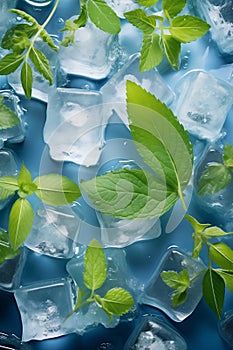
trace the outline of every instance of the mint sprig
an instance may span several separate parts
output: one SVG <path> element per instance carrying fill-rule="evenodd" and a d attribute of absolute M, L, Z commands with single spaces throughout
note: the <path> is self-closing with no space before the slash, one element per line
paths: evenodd
<path fill-rule="evenodd" d="M 123 288 L 115 287 L 107 291 L 105 295 L 101 297 L 96 291 L 103 286 L 107 278 L 107 263 L 102 245 L 94 238 L 89 244 L 86 250 L 84 258 L 84 284 L 87 289 L 86 291 L 78 288 L 78 293 L 76 301 L 73 312 L 66 317 L 70 317 L 73 313 L 77 312 L 84 306 L 91 303 L 95 303 L 106 312 L 109 317 L 111 322 L 114 315 L 120 316 L 130 311 L 134 304 L 133 298 L 129 292 Z"/>
<path fill-rule="evenodd" d="M 78 185 L 71 180 L 64 176 L 60 176 L 56 174 L 52 174 L 40 176 L 33 180 L 29 170 L 23 164 L 18 176 L 18 178 L 11 176 L 5 176 L 0 178 L 0 199 L 4 200 L 10 196 L 17 194 L 19 198 L 14 202 L 10 212 L 8 227 L 10 246 L 15 251 L 21 246 L 27 237 L 31 229 L 33 223 L 34 215 L 33 209 L 30 203 L 26 197 L 28 197 L 34 194 L 45 203 L 55 206 L 62 206 L 71 203 L 81 195 Z"/>
<path fill-rule="evenodd" d="M 108 173 L 87 181 L 82 181 L 82 186 L 97 209 L 101 211 L 105 214 L 109 214 L 122 219 L 151 218 L 162 215 L 170 209 L 180 197 L 183 207 L 186 208 L 183 192 L 189 181 L 192 173 L 193 159 L 192 146 L 190 142 L 188 133 L 179 122 L 170 109 L 153 95 L 149 93 L 133 82 L 127 80 L 127 107 L 129 118 L 129 125 L 136 148 L 146 164 L 151 168 L 151 172 L 146 170 L 138 169 L 122 169 Z"/>
<path fill-rule="evenodd" d="M 233 164 L 233 147 L 230 143 L 226 143 L 223 154 L 222 159 L 222 163 L 214 162 L 216 163 L 210 163 L 206 169 L 201 176 L 198 182 L 198 189 L 197 194 L 199 195 L 214 194 L 222 190 L 227 187 L 227 185 L 231 182 L 232 178 Z"/>
<path fill-rule="evenodd" d="M 224 303 L 225 291 L 226 286 L 233 294 L 233 251 L 226 243 L 220 242 L 212 242 L 210 240 L 222 238 L 228 235 L 232 235 L 233 232 L 226 232 L 218 227 L 200 223 L 193 217 L 189 215 L 186 215 L 186 219 L 190 222 L 194 230 L 192 235 L 194 242 L 192 254 L 192 258 L 198 258 L 203 247 L 207 247 L 208 263 L 208 267 L 191 278 L 188 275 L 187 270 L 184 270 L 179 273 L 172 271 L 164 271 L 160 274 L 165 284 L 176 291 L 172 295 L 172 303 L 175 308 L 186 301 L 188 288 L 192 288 L 191 283 L 203 273 L 202 288 L 203 286 L 203 296 L 206 302 L 220 320 Z"/>
<path fill-rule="evenodd" d="M 0 129 L 6 129 L 11 128 L 19 124 L 20 123 L 20 119 L 18 117 L 11 109 L 4 105 L 4 98 L 1 94 L 0 96 Z"/>
<path fill-rule="evenodd" d="M 205 34 L 210 28 L 209 24 L 197 17 L 190 15 L 177 15 L 182 11 L 186 4 L 186 0 L 180 0 L 175 2 L 172 0 L 163 0 L 162 3 L 163 16 L 147 15 L 146 11 L 142 9 L 138 9 L 124 13 L 125 18 L 133 25 L 142 31 L 143 35 L 143 39 L 141 51 L 140 67 L 140 71 L 146 71 L 160 64 L 162 59 L 164 55 L 173 69 L 178 70 L 180 64 L 179 59 L 181 48 L 181 43 L 188 43 L 196 40 Z M 138 1 L 139 5 L 146 6 L 147 1 Z"/>

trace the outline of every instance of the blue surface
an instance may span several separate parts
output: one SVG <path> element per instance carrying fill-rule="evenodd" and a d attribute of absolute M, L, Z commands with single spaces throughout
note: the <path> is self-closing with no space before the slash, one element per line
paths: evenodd
<path fill-rule="evenodd" d="M 44 341 L 31 341 L 32 349 L 39 350 L 67 350 L 87 350 L 107 349 L 122 350 L 125 342 L 135 325 L 143 314 L 157 314 L 157 310 L 143 305 L 139 311 L 139 316 L 134 321 L 127 323 L 123 322 L 114 329 L 106 329 L 98 327 L 81 336 L 73 334 L 55 339 Z M 188 251 L 192 249 L 191 227 L 187 221 L 182 221 L 178 228 L 170 234 L 163 233 L 160 238 L 153 240 L 137 243 L 127 248 L 127 260 L 134 275 L 144 282 L 148 281 L 162 256 L 169 246 L 176 245 Z M 174 323 L 165 318 L 182 334 L 188 345 L 189 350 L 205 349 L 220 350 L 231 349 L 220 337 L 217 330 L 218 321 L 203 300 L 202 300 L 192 315 L 181 323 Z M 8 146 L 16 151 L 19 161 L 23 160 L 34 176 L 39 173 L 41 157 L 48 152 L 47 147 L 43 142 L 42 133 L 45 120 L 46 104 L 34 100 L 30 101 L 22 99 L 23 106 L 27 109 L 26 118 L 28 125 L 26 140 L 21 144 Z M 176 80 L 189 69 L 198 68 L 211 69 L 218 68 L 232 60 L 228 57 L 224 58 L 219 55 L 215 44 L 211 42 L 208 34 L 196 43 L 184 46 L 182 66 L 181 70 L 175 73 L 170 70 L 164 70 L 164 66 L 160 65 L 160 70 L 169 84 L 173 86 Z M 65 268 L 66 260 L 53 259 L 48 257 L 43 257 L 31 252 L 24 271 L 22 283 L 26 283 L 44 278 L 63 277 L 67 275 Z M 12 293 L 0 292 L 0 332 L 13 333 L 20 337 L 22 331 L 19 313 Z M 59 23 L 63 23 L 59 18 L 65 19 L 78 12 L 77 0 L 61 0 L 61 6 L 55 15 L 52 23 L 49 28 L 50 32 L 54 34 Z M 61 171 L 71 178 L 76 179 L 79 166 L 70 163 L 60 164 L 46 157 L 48 173 L 52 171 Z M 106 130 L 106 139 L 117 137 L 130 137 L 127 130 L 123 125 L 111 123 Z M 233 113 L 231 112 L 224 127 L 228 132 L 226 139 L 232 143 L 232 123 Z M 198 219 L 208 221 L 204 214 L 198 211 L 193 202 L 190 208 L 190 213 Z M 0 226 L 7 229 L 8 208 L 0 212 Z M 226 291 L 225 310 L 232 308 L 233 296 Z M 161 218 L 165 225 L 170 213 Z M 188 61 L 188 67 L 185 56 L 189 55 L 191 50 L 191 56 Z M 38 15 L 37 10 L 30 14 Z M 80 81 L 80 87 L 84 81 Z M 100 346 L 104 343 L 106 347 Z"/>

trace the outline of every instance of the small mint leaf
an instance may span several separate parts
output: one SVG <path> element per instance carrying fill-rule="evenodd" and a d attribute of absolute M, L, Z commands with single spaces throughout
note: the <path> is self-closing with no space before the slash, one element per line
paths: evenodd
<path fill-rule="evenodd" d="M 29 56 L 35 67 L 38 72 L 43 75 L 44 78 L 49 81 L 49 84 L 52 85 L 53 83 L 53 78 L 49 62 L 44 54 L 39 50 L 35 48 L 31 48 Z"/>
<path fill-rule="evenodd" d="M 35 29 L 38 30 L 40 29 L 40 25 L 39 24 L 34 17 L 33 17 L 27 13 L 23 11 L 18 9 L 13 8 L 8 11 L 16 14 L 28 22 L 33 24 Z"/>
<path fill-rule="evenodd" d="M 227 167 L 222 164 L 215 164 L 217 165 L 212 165 L 208 166 L 201 176 L 198 183 L 198 195 L 214 194 L 220 191 L 226 187 L 231 181 L 232 177 L 231 178 L 231 173 Z"/>
<path fill-rule="evenodd" d="M 21 72 L 21 81 L 23 89 L 27 98 L 30 99 L 31 97 L 32 91 L 32 87 L 33 79 L 32 70 L 29 64 L 25 61 L 22 67 Z"/>
<path fill-rule="evenodd" d="M 202 36 L 209 30 L 210 26 L 210 25 L 201 19 L 197 17 L 189 15 L 184 15 L 176 17 L 172 20 L 169 30 L 171 34 L 174 38 L 182 43 L 186 43 L 194 41 Z"/>
<path fill-rule="evenodd" d="M 161 39 L 159 35 L 157 34 L 144 34 L 143 39 L 141 52 L 140 65 L 140 70 L 141 72 L 149 70 L 153 68 L 161 63 L 163 55 L 163 52 L 161 46 Z"/>
<path fill-rule="evenodd" d="M 77 28 L 83 27 L 85 26 L 88 19 L 87 11 L 86 6 L 82 6 L 81 11 L 78 17 L 79 18 L 77 18 L 73 21 Z"/>
<path fill-rule="evenodd" d="M 134 305 L 134 301 L 132 295 L 126 290 L 122 288 L 113 288 L 107 292 L 102 300 L 103 309 L 109 314 L 116 315 L 120 316 L 129 312 Z"/>
<path fill-rule="evenodd" d="M 175 0 L 177 1 L 171 0 L 163 0 L 162 3 L 162 7 L 163 11 L 165 14 L 166 16 L 166 12 L 168 13 L 170 18 L 172 18 L 176 16 L 182 11 L 186 4 L 186 0 Z"/>
<path fill-rule="evenodd" d="M 95 239 L 93 239 L 89 244 L 86 251 L 84 259 L 84 282 L 87 288 L 89 288 L 92 292 L 101 287 L 105 281 L 107 276 L 107 264 L 104 252 L 104 250 L 101 244 Z"/>
<path fill-rule="evenodd" d="M 170 35 L 168 35 L 164 34 L 162 37 L 162 41 L 163 49 L 165 56 L 167 59 L 169 63 L 174 70 L 178 70 L 180 65 L 180 57 L 181 47 L 181 43 L 175 39 Z"/>
<path fill-rule="evenodd" d="M 231 168 L 233 171 L 233 147 L 230 143 L 226 143 L 224 150 L 223 158 L 224 164 L 227 167 Z"/>
<path fill-rule="evenodd" d="M 183 270 L 179 273 L 175 271 L 163 271 L 160 275 L 164 283 L 168 285 L 170 288 L 175 289 L 180 291 L 180 292 L 185 290 L 189 287 L 190 283 L 190 280 L 189 275 L 187 270 Z"/>
<path fill-rule="evenodd" d="M 5 189 L 1 188 L 0 189 L 0 201 L 4 201 L 8 199 L 8 198 L 13 196 L 15 193 L 15 191 Z"/>
<path fill-rule="evenodd" d="M 159 0 L 136 0 L 137 3 L 142 6 L 147 7 L 148 7 L 148 8 L 153 6 L 157 3 L 158 3 Z"/>
<path fill-rule="evenodd" d="M 225 290 L 225 284 L 223 278 L 216 272 L 210 267 L 206 272 L 203 279 L 203 296 L 206 302 L 215 314 L 219 320 L 221 317 L 222 309 L 223 309 Z"/>
<path fill-rule="evenodd" d="M 12 176 L 4 176 L 0 178 L 0 189 L 5 189 L 11 191 L 9 192 L 14 192 L 18 190 L 19 188 L 19 186 L 17 178 Z"/>
<path fill-rule="evenodd" d="M 74 310 L 72 311 L 77 312 L 83 305 L 83 304 L 85 297 L 85 291 L 79 288 L 78 289 L 78 295 L 75 303 Z"/>
<path fill-rule="evenodd" d="M 51 37 L 46 30 L 42 30 L 40 33 L 40 38 L 53 50 L 57 52 L 58 52 L 58 48 L 55 44 Z"/>
<path fill-rule="evenodd" d="M 30 172 L 23 163 L 20 171 L 18 177 L 18 182 L 19 186 L 26 183 L 30 184 L 32 181 L 32 177 Z"/>
<path fill-rule="evenodd" d="M 4 99 L 2 95 L 0 95 L 0 129 L 7 129 L 15 126 L 19 124 L 20 123 L 20 119 L 18 117 L 11 109 L 4 105 L 3 100 L 4 102 Z"/>
<path fill-rule="evenodd" d="M 206 238 L 223 237 L 228 235 L 232 235 L 233 233 L 233 232 L 226 232 L 221 229 L 221 228 L 214 226 L 213 227 L 209 227 L 205 229 L 203 234 L 204 234 Z"/>
<path fill-rule="evenodd" d="M 187 289 L 183 291 L 178 291 L 172 294 L 172 303 L 173 307 L 177 307 L 185 302 L 187 298 Z"/>
<path fill-rule="evenodd" d="M 223 243 L 220 242 L 220 243 L 211 244 L 209 251 L 210 255 L 210 257 L 215 264 L 224 269 L 229 270 L 233 270 L 233 251 L 227 244 Z"/>
<path fill-rule="evenodd" d="M 152 34 L 154 31 L 156 27 L 156 17 L 152 15 L 148 16 L 144 10 L 140 9 L 138 9 L 124 13 L 124 17 L 133 25 L 139 29 L 145 34 Z"/>
<path fill-rule="evenodd" d="M 223 279 L 227 288 L 229 289 L 232 294 L 233 292 L 233 270 L 225 270 L 215 269 L 216 273 L 218 273 Z"/>
<path fill-rule="evenodd" d="M 193 233 L 194 247 L 193 246 L 192 257 L 194 258 L 198 258 L 203 247 L 204 243 L 203 239 L 201 235 L 197 233 Z"/>
<path fill-rule="evenodd" d="M 14 72 L 21 64 L 23 62 L 24 58 L 24 57 L 16 53 L 10 53 L 3 57 L 0 61 L 0 75 L 7 75 Z"/>
<path fill-rule="evenodd" d="M 21 252 L 18 250 L 16 250 L 16 251 L 11 248 L 9 244 L 9 237 L 7 234 L 7 233 L 0 229 L 0 264 L 4 263 L 5 260 L 14 258 L 16 256 Z"/>

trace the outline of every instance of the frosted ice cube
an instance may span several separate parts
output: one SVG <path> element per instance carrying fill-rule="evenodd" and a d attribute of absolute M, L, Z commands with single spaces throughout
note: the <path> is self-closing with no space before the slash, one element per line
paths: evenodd
<path fill-rule="evenodd" d="M 74 254 L 76 237 L 78 233 L 80 225 L 80 219 L 74 212 L 71 206 L 55 207 L 44 205 L 40 205 L 36 211 L 32 228 L 29 235 L 25 241 L 25 245 L 32 250 L 39 253 L 58 258 L 71 258 Z"/>
<path fill-rule="evenodd" d="M 75 43 L 66 47 L 62 46 L 59 51 L 59 56 L 61 68 L 66 74 L 70 74 L 83 76 L 91 78 L 95 80 L 106 78 L 109 74 L 115 61 L 118 57 L 118 40 L 116 35 L 109 34 L 97 28 L 92 22 L 88 21 L 86 26 L 78 29 L 75 34 Z M 76 17 L 71 17 L 71 22 Z"/>
<path fill-rule="evenodd" d="M 104 131 L 106 126 L 107 120 L 102 107 L 102 97 L 101 93 L 94 91 L 90 91 L 68 88 L 52 89 L 49 95 L 47 111 L 47 117 L 44 129 L 44 140 L 49 146 L 51 157 L 56 160 L 63 161 L 69 161 L 87 166 L 95 165 L 97 163 L 101 153 L 101 149 L 104 144 Z"/>
<path fill-rule="evenodd" d="M 31 65 L 32 68 L 33 78 L 32 99 L 33 98 L 46 102 L 48 101 L 49 82 L 35 69 L 34 65 Z M 56 51 L 52 50 L 42 39 L 37 39 L 35 46 L 38 49 L 45 55 L 49 62 L 51 67 L 52 74 L 55 75 L 55 70 L 57 63 L 58 59 L 58 55 Z M 24 95 L 24 91 L 22 87 L 20 75 L 20 70 L 18 69 L 13 73 L 8 76 L 8 81 L 9 83 L 19 95 Z M 57 44 L 56 38 L 53 38 L 55 44 Z"/>
<path fill-rule="evenodd" d="M 172 91 L 164 81 L 156 69 L 152 69 L 146 72 L 140 72 L 139 70 L 140 54 L 133 54 L 129 59 L 127 63 L 121 67 L 121 69 L 115 74 L 112 77 L 101 89 L 103 96 L 103 100 L 106 105 L 106 113 L 111 115 L 111 111 L 115 110 L 118 115 L 127 126 L 128 124 L 128 118 L 126 108 L 126 81 L 129 80 L 141 85 L 145 89 L 149 92 L 153 94 L 163 102 L 167 104 L 171 103 L 173 99 L 174 95 Z"/>
<path fill-rule="evenodd" d="M 177 332 L 166 323 L 158 318 L 154 316 L 144 316 L 141 321 L 136 327 L 130 336 L 127 342 L 124 347 L 124 350 L 182 350 L 186 350 L 187 346 L 185 341 L 179 333 Z"/>
<path fill-rule="evenodd" d="M 227 310 L 229 311 L 225 312 L 222 318 L 219 322 L 218 327 L 219 333 L 224 340 L 232 347 L 233 339 L 233 335 L 232 331 L 233 327 L 233 310 Z"/>
<path fill-rule="evenodd" d="M 8 10 L 12 8 L 16 8 L 17 2 L 19 0 L 4 0 L 0 1 L 0 19 L 1 17 L 0 24 L 0 40 L 5 33 L 8 28 L 10 27 L 11 23 L 10 23 L 13 19 L 16 16 L 11 13 L 8 12 Z"/>
<path fill-rule="evenodd" d="M 16 176 L 18 172 L 18 170 L 15 158 L 13 153 L 11 150 L 4 148 L 5 149 L 0 149 L 0 177 L 7 176 Z M 5 200 L 0 200 L 0 210 L 4 208 L 9 202 L 12 197 L 11 196 Z"/>
<path fill-rule="evenodd" d="M 23 121 L 23 117 L 24 113 L 22 108 L 20 104 L 20 100 L 18 96 L 12 90 L 8 89 L 10 90 L 0 90 L 0 95 L 3 96 L 3 104 L 12 110 L 18 117 L 21 121 L 19 124 L 11 128 L 4 129 L 0 129 L 0 143 L 7 141 L 11 143 L 18 143 L 23 141 L 25 137 L 25 122 Z"/>
<path fill-rule="evenodd" d="M 206 268 L 201 259 L 194 259 L 175 248 L 170 248 L 164 257 L 145 288 L 145 294 L 142 299 L 145 304 L 153 306 L 161 310 L 169 316 L 173 320 L 180 323 L 192 313 L 202 298 L 202 280 L 203 276 L 202 274 L 193 280 L 188 290 L 187 300 L 182 304 L 176 307 L 172 305 L 171 297 L 174 290 L 167 286 L 163 281 L 160 275 L 162 271 L 174 271 L 179 272 L 185 269 L 188 271 L 190 278 Z"/>
<path fill-rule="evenodd" d="M 15 297 L 20 313 L 22 322 L 23 330 L 22 339 L 23 341 L 36 340 L 40 340 L 58 337 L 73 332 L 72 318 L 65 319 L 68 314 L 72 312 L 73 308 L 73 298 L 71 280 L 61 278 L 48 281 L 40 281 L 27 286 L 24 286 L 16 290 Z"/>
<path fill-rule="evenodd" d="M 138 8 L 138 4 L 133 0 L 106 0 L 106 2 L 116 13 L 120 18 L 124 18 L 124 13 L 130 11 L 134 10 L 134 9 Z"/>
<path fill-rule="evenodd" d="M 220 52 L 224 54 L 233 54 L 233 13 L 232 9 L 233 5 L 233 0 L 192 0 L 195 9 L 200 16 L 208 22 L 211 26 L 210 31 L 213 39 L 216 43 Z"/>
<path fill-rule="evenodd" d="M 190 133 L 202 139 L 212 140 L 216 139 L 219 135 L 225 121 L 227 115 L 233 103 L 233 87 L 224 81 L 216 78 L 207 72 L 199 70 L 193 70 L 184 75 L 179 81 L 175 87 L 175 91 L 177 98 L 175 105 L 175 113 L 178 117 L 180 121 Z"/>
<path fill-rule="evenodd" d="M 123 288 L 129 291 L 134 298 L 136 304 L 139 297 L 142 293 L 143 287 L 132 275 L 129 270 L 126 260 L 126 252 L 122 249 L 106 248 L 105 253 L 108 267 L 107 274 L 107 278 L 104 284 L 98 289 L 98 293 L 100 296 L 104 296 L 108 290 L 117 287 Z M 101 308 L 96 305 L 90 305 L 89 307 L 80 309 L 76 314 L 76 333 L 82 334 L 87 328 L 102 324 L 105 328 L 114 327 L 119 323 L 119 316 L 114 316 L 112 324 L 110 323 L 109 318 L 102 308 Z M 86 288 L 83 281 L 84 263 L 83 265 L 84 253 L 86 251 L 81 251 L 77 257 L 70 260 L 67 264 L 67 271 L 80 289 L 84 290 L 88 294 L 87 286 Z M 134 310 L 123 316 L 125 321 L 132 318 L 132 314 L 136 311 Z"/>
<path fill-rule="evenodd" d="M 30 345 L 22 342 L 21 341 L 18 337 L 13 334 L 14 335 L 5 334 L 7 333 L 0 332 L 0 349 L 5 350 L 30 350 L 32 349 Z"/>

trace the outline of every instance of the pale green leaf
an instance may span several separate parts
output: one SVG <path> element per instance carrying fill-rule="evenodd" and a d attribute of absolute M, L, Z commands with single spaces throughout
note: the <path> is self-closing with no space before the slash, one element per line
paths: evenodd
<path fill-rule="evenodd" d="M 226 232 L 221 229 L 221 228 L 214 226 L 212 227 L 208 227 L 210 228 L 205 229 L 204 234 L 206 238 L 221 237 L 227 236 L 228 235 L 232 235 L 233 233 L 233 232 Z"/>
<path fill-rule="evenodd" d="M 211 244 L 209 251 L 210 257 L 215 264 L 224 269 L 233 270 L 233 250 L 226 244 L 221 242 L 219 243 Z"/>
<path fill-rule="evenodd" d="M 180 292 L 185 290 L 189 287 L 190 283 L 190 280 L 189 275 L 187 270 L 183 270 L 179 273 L 175 271 L 163 271 L 160 275 L 164 283 L 173 289 L 179 289 Z"/>
<path fill-rule="evenodd" d="M 171 25 L 169 29 L 172 36 L 177 40 L 183 43 L 186 43 L 194 41 L 202 36 L 209 30 L 210 26 L 210 25 L 201 19 L 197 17 L 190 15 L 183 15 L 174 18 L 171 23 Z"/>
<path fill-rule="evenodd" d="M 225 282 L 226 287 L 231 291 L 232 294 L 233 292 L 233 271 L 231 270 L 225 270 L 215 269 L 216 273 L 217 273 L 222 277 Z"/>
<path fill-rule="evenodd" d="M 208 227 L 212 225 L 210 224 L 202 224 L 197 221 L 197 219 L 196 219 L 190 215 L 185 215 L 185 217 L 189 222 L 192 226 L 195 232 L 201 232 Z"/>
<path fill-rule="evenodd" d="M 115 12 L 102 0 L 88 0 L 87 3 L 87 8 L 88 14 L 92 22 L 100 29 L 111 34 L 117 34 L 119 33 L 121 28 L 120 21 Z"/>
<path fill-rule="evenodd" d="M 154 31 L 156 27 L 156 17 L 152 15 L 148 16 L 144 10 L 140 9 L 135 9 L 137 10 L 134 10 L 124 13 L 125 18 L 133 25 L 142 31 L 143 33 L 148 34 L 152 34 Z"/>
<path fill-rule="evenodd" d="M 20 123 L 20 119 L 18 117 L 11 109 L 4 105 L 3 100 L 4 102 L 4 99 L 2 95 L 0 95 L 0 129 L 7 129 L 15 126 L 19 124 Z"/>
<path fill-rule="evenodd" d="M 12 206 L 9 218 L 9 226 L 8 228 L 11 247 L 15 250 L 19 248 L 23 243 L 27 237 L 30 232 L 33 223 L 34 215 L 33 210 L 30 203 L 24 198 L 19 198 Z"/>
<path fill-rule="evenodd" d="M 109 290 L 102 299 L 102 303 L 104 310 L 111 314 L 120 316 L 130 311 L 131 309 L 134 305 L 134 300 L 130 293 L 126 290 L 122 288 L 114 288 L 110 290 Z"/>
<path fill-rule="evenodd" d="M 176 16 L 182 11 L 186 4 L 186 0 L 175 0 L 177 1 L 171 0 L 163 0 L 162 3 L 162 8 L 166 16 L 166 13 L 168 13 L 170 18 L 172 18 Z"/>
<path fill-rule="evenodd" d="M 18 184 L 21 185 L 27 183 L 28 183 L 28 184 L 32 182 L 32 177 L 30 172 L 23 163 L 20 171 L 18 177 Z"/>
<path fill-rule="evenodd" d="M 38 72 L 43 75 L 43 77 L 49 81 L 50 85 L 54 84 L 53 83 L 53 76 L 51 70 L 50 64 L 45 55 L 39 50 L 35 48 L 31 48 L 29 56 L 35 67 Z"/>
<path fill-rule="evenodd" d="M 168 191 L 166 184 L 164 183 L 149 172 L 138 169 L 128 169 L 124 168 L 117 171 L 110 172 L 87 181 L 82 181 L 82 187 L 87 193 L 96 208 L 105 214 L 109 214 L 122 219 L 137 219 L 153 218 L 157 216 L 160 216 L 172 207 L 177 199 L 177 195 Z"/>
<path fill-rule="evenodd" d="M 180 57 L 181 47 L 181 43 L 175 39 L 170 35 L 164 34 L 162 37 L 162 41 L 164 53 L 169 63 L 174 70 L 178 70 L 180 65 Z"/>
<path fill-rule="evenodd" d="M 137 3 L 142 6 L 147 7 L 148 7 L 148 8 L 153 6 L 157 3 L 158 3 L 159 0 L 136 0 Z"/>
<path fill-rule="evenodd" d="M 223 309 L 225 290 L 225 284 L 223 278 L 211 268 L 209 268 L 205 274 L 203 280 L 203 295 L 205 300 L 217 317 L 219 320 L 221 317 L 222 309 Z"/>
<path fill-rule="evenodd" d="M 86 251 L 84 259 L 84 282 L 87 288 L 88 288 L 92 291 L 94 291 L 102 286 L 106 279 L 107 275 L 107 264 L 104 252 L 104 250 L 101 244 L 95 239 L 93 239 L 89 244 L 86 250 Z"/>
<path fill-rule="evenodd" d="M 33 79 L 32 70 L 29 64 L 25 61 L 22 67 L 21 72 L 21 81 L 23 89 L 27 98 L 30 99 L 31 97 L 32 91 L 32 87 Z"/>
<path fill-rule="evenodd" d="M 172 294 L 172 303 L 173 307 L 177 307 L 185 302 L 187 298 L 187 289 L 186 289 L 182 291 L 178 291 Z"/>
<path fill-rule="evenodd" d="M 34 182 L 37 186 L 36 194 L 43 202 L 53 206 L 62 206 L 72 202 L 82 195 L 77 184 L 71 180 L 64 176 L 61 176 L 57 174 L 48 174 L 50 175 L 45 175 L 37 177 Z"/>
<path fill-rule="evenodd" d="M 141 72 L 149 70 L 153 68 L 161 63 L 163 55 L 163 52 L 160 43 L 161 40 L 159 35 L 157 34 L 144 34 L 143 39 L 141 52 L 140 63 L 140 70 Z"/>
<path fill-rule="evenodd" d="M 224 148 L 224 152 L 223 157 L 224 165 L 227 167 L 229 167 L 233 169 L 233 147 L 230 143 L 226 143 L 225 147 Z"/>
<path fill-rule="evenodd" d="M 13 250 L 10 246 L 9 241 L 9 237 L 6 232 L 0 229 L 0 264 L 4 263 L 5 260 L 14 258 L 16 256 L 21 252 L 18 250 Z"/>
<path fill-rule="evenodd" d="M 8 191 L 14 192 L 18 190 L 19 188 L 19 186 L 17 178 L 12 176 L 2 176 L 4 177 L 0 177 L 0 188 L 3 189 L 10 190 Z"/>
<path fill-rule="evenodd" d="M 15 194 L 15 191 L 9 190 L 4 188 L 0 188 L 0 201 L 4 201 L 7 200 L 7 199 Z"/>
<path fill-rule="evenodd" d="M 83 305 L 84 300 L 85 292 L 83 289 L 78 288 L 78 293 L 74 308 L 74 312 L 77 312 Z"/>
<path fill-rule="evenodd" d="M 202 249 L 204 242 L 202 236 L 196 233 L 193 234 L 194 247 L 193 245 L 192 257 L 194 258 L 198 258 Z"/>
<path fill-rule="evenodd" d="M 41 31 L 40 34 L 40 38 L 53 50 L 57 52 L 58 52 L 58 48 L 55 44 L 51 37 L 45 29 Z"/>
<path fill-rule="evenodd" d="M 0 75 L 7 75 L 13 72 L 20 66 L 24 59 L 24 57 L 15 53 L 10 53 L 3 57 L 0 61 Z"/>
<path fill-rule="evenodd" d="M 220 191 L 226 187 L 231 181 L 231 173 L 227 167 L 222 164 L 215 164 L 208 166 L 201 176 L 198 183 L 198 195 L 214 194 Z"/>

